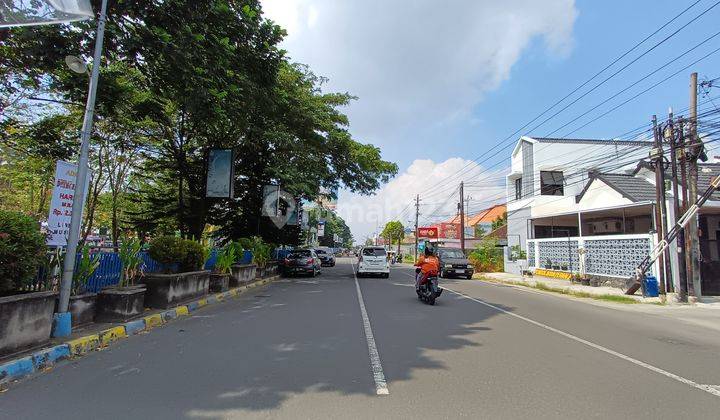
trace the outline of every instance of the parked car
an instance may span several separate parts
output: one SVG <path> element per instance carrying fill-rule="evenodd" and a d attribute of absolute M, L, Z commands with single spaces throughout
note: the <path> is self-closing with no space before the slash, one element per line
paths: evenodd
<path fill-rule="evenodd" d="M 441 248 L 443 247 L 437 249 L 437 254 L 440 264 L 440 277 L 463 277 L 469 279 L 473 278 L 474 268 L 460 248 Z"/>
<path fill-rule="evenodd" d="M 321 260 L 313 249 L 298 249 L 291 252 L 283 261 L 283 271 L 285 275 L 307 274 L 313 277 L 321 273 Z"/>
<path fill-rule="evenodd" d="M 380 246 L 366 246 L 368 247 L 363 247 L 359 253 L 358 261 L 357 274 L 360 277 L 366 275 L 373 275 L 373 274 L 388 278 L 390 270 L 386 250 Z"/>
<path fill-rule="evenodd" d="M 314 250 L 321 261 L 321 266 L 334 267 L 336 262 L 334 254 L 331 251 L 323 249 L 316 249 Z"/>

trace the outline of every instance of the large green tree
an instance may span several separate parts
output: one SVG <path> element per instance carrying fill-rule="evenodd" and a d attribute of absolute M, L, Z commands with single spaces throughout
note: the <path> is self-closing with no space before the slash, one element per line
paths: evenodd
<path fill-rule="evenodd" d="M 106 200 L 100 198 L 109 188 L 113 196 L 113 232 L 118 235 L 118 217 L 126 218 L 141 233 L 178 230 L 184 235 L 199 238 L 209 225 L 217 225 L 219 235 L 229 239 L 258 234 L 277 243 L 299 238 L 298 228 L 279 229 L 261 216 L 262 185 L 275 183 L 299 199 L 314 200 L 324 187 L 334 191 L 339 187 L 369 195 L 398 170 L 395 164 L 383 161 L 378 148 L 360 143 L 350 136 L 348 119 L 340 110 L 354 98 L 348 94 L 327 93 L 322 90 L 323 79 L 313 74 L 306 66 L 290 63 L 278 46 L 286 32 L 263 16 L 259 0 L 117 0 L 109 6 L 104 55 L 98 93 L 96 142 L 117 153 L 104 161 L 108 188 L 95 194 L 100 208 Z M 40 113 L 32 111 L 31 96 L 43 95 L 56 103 L 50 112 L 63 108 L 66 114 L 86 99 L 87 79 L 64 68 L 64 55 L 91 56 L 94 40 L 93 22 L 80 22 L 75 24 L 13 29 L 0 38 L 0 88 L 7 98 L 1 106 L 13 110 L 12 118 L 32 121 Z M 210 148 L 233 148 L 236 150 L 234 200 L 205 198 L 206 159 Z M 123 216 L 116 215 L 121 198 L 127 205 Z M 123 164 L 132 159 L 132 168 Z M 98 0 L 92 2 L 97 11 Z"/>

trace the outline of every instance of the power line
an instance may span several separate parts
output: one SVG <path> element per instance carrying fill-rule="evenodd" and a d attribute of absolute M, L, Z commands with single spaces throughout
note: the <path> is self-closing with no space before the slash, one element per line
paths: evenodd
<path fill-rule="evenodd" d="M 470 161 L 474 162 L 486 155 L 512 138 L 561 103 L 595 79 L 601 74 L 635 50 L 644 43 L 680 17 L 697 4 L 700 2 L 696 1 L 660 27 L 655 31 L 636 44 L 586 81 L 532 119 L 527 123 L 485 152 Z M 720 4 L 720 0 L 705 10 L 671 34 L 653 46 L 630 63 L 614 73 L 598 85 L 594 87 L 591 91 L 598 87 L 618 74 L 642 57 L 646 55 L 660 45 L 668 40 L 715 7 Z M 432 190 L 452 178 L 456 177 L 457 173 L 445 178 L 428 189 Z M 473 163 L 469 163 L 458 171 L 458 173 L 462 172 Z M 550 119 L 547 119 L 529 131 L 540 127 Z M 498 154 L 497 152 L 478 163 L 484 162 Z M 590 91 L 587 91 L 581 98 L 587 95 Z M 576 99 L 571 105 L 578 101 Z M 561 113 L 567 106 L 560 111 Z M 555 113 L 553 117 L 559 114 Z"/>

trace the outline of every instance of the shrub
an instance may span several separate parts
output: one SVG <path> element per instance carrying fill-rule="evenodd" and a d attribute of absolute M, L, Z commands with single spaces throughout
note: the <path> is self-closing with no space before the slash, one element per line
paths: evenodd
<path fill-rule="evenodd" d="M 474 267 L 476 272 L 495 272 L 502 271 L 504 263 L 502 249 L 496 246 L 498 241 L 492 240 L 484 241 L 477 245 L 476 249 L 470 253 L 469 258 Z"/>
<path fill-rule="evenodd" d="M 87 283 L 93 275 L 100 264 L 100 252 L 92 254 L 91 255 L 89 246 L 86 245 L 82 247 L 79 255 L 73 275 L 71 291 L 73 295 L 79 295 L 85 292 L 86 290 Z"/>
<path fill-rule="evenodd" d="M 121 278 L 119 283 L 119 287 L 126 287 L 134 283 L 134 280 L 140 275 L 142 275 L 143 260 L 140 256 L 140 252 L 142 248 L 142 242 L 138 239 L 135 238 L 123 240 L 119 250 L 119 257 L 122 265 L 121 274 Z"/>
<path fill-rule="evenodd" d="M 235 263 L 236 259 L 236 247 L 231 243 L 218 251 L 217 257 L 214 269 L 215 272 L 222 274 L 227 274 L 231 272 L 231 266 Z"/>
<path fill-rule="evenodd" d="M 180 261 L 180 268 L 182 272 L 191 271 L 196 271 L 202 268 L 207 259 L 209 253 L 207 248 L 197 241 L 189 240 L 182 240 L 182 246 L 184 250 L 184 257 Z"/>
<path fill-rule="evenodd" d="M 170 265 L 183 262 L 186 256 L 186 248 L 183 239 L 172 236 L 161 236 L 154 239 L 150 244 L 148 251 L 150 257 L 157 262 L 166 265 Z"/>
<path fill-rule="evenodd" d="M 20 213 L 0 210 L 0 293 L 18 290 L 30 285 L 36 276 L 39 268 L 43 263 L 45 255 L 45 238 L 40 232 L 38 223 L 33 219 Z"/>

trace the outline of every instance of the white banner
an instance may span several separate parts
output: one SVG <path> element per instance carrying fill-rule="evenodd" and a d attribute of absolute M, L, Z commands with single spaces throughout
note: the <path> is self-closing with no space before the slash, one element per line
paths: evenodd
<path fill-rule="evenodd" d="M 0 3 L 0 27 L 5 27 L 37 25 L 68 22 L 88 19 L 94 16 L 89 0 L 2 0 Z"/>
<path fill-rule="evenodd" d="M 320 237 L 324 236 L 325 232 L 325 224 L 323 223 L 318 223 L 317 228 L 317 236 Z"/>
<path fill-rule="evenodd" d="M 77 165 L 63 161 L 57 161 L 54 187 L 52 193 L 48 222 L 48 232 L 47 245 L 52 246 L 66 246 L 71 220 L 75 185 L 76 181 Z M 88 173 L 85 188 L 85 193 L 87 196 L 88 185 L 90 177 L 90 173 Z"/>

